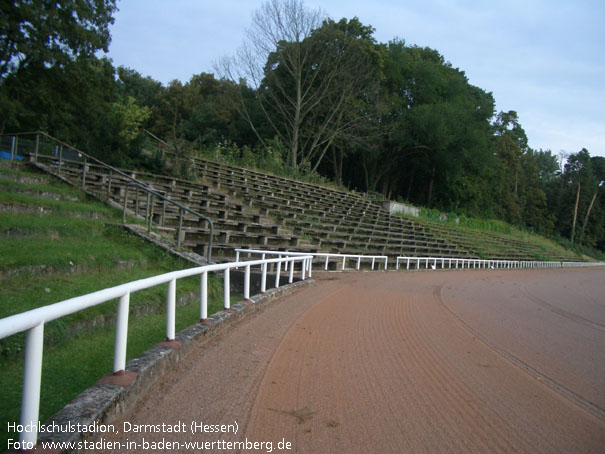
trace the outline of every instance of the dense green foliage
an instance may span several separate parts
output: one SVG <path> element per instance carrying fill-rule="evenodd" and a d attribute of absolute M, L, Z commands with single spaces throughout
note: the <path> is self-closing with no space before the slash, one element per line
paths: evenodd
<path fill-rule="evenodd" d="M 3 8 L 2 29 L 12 31 L 2 43 L 0 102 L 2 132 L 44 130 L 98 157 L 116 164 L 179 172 L 179 166 L 167 166 L 144 147 L 146 129 L 167 143 L 174 154 L 185 162 L 193 153 L 233 160 L 239 154 L 239 162 L 293 175 L 315 174 L 347 187 L 444 211 L 486 218 L 497 218 L 542 234 L 567 238 L 574 242 L 605 250 L 605 157 L 591 157 L 587 149 L 560 157 L 547 150 L 532 150 L 516 111 L 496 112 L 493 94 L 470 84 L 463 70 L 453 67 L 436 49 L 409 45 L 399 38 L 384 44 L 373 39 L 374 29 L 355 18 L 336 21 L 319 17 L 297 0 L 271 0 L 255 15 L 256 25 L 271 27 L 271 14 L 277 15 L 284 34 L 275 36 L 271 48 L 248 46 L 248 61 L 258 65 L 248 69 L 233 67 L 242 60 L 229 59 L 228 71 L 218 69 L 220 76 L 202 72 L 184 83 L 176 80 L 164 85 L 129 68 L 115 68 L 109 60 L 96 57 L 92 50 L 105 48 L 109 39 L 107 31 L 115 5 L 114 1 L 80 2 L 29 2 L 24 0 Z M 54 45 L 18 37 L 24 10 L 32 24 L 43 23 L 54 30 Z M 84 23 L 74 24 L 57 11 L 87 7 Z M 314 24 L 299 34 L 290 33 L 302 24 Z"/>

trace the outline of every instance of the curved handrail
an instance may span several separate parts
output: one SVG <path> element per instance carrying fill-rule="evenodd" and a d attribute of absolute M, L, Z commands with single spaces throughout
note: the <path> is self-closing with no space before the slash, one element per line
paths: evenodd
<path fill-rule="evenodd" d="M 275 288 L 279 288 L 281 264 L 290 262 L 289 283 L 293 283 L 295 262 L 301 262 L 301 279 L 305 279 L 313 257 L 308 255 L 240 262 L 233 262 L 214 264 L 166 273 L 159 275 L 134 281 L 59 302 L 0 319 L 0 339 L 21 332 L 26 332 L 26 337 L 22 401 L 20 421 L 22 426 L 31 428 L 20 433 L 19 438 L 24 445 L 33 447 L 37 442 L 41 376 L 43 353 L 44 325 L 48 322 L 112 300 L 119 299 L 116 322 L 116 334 L 114 348 L 113 372 L 118 373 L 125 370 L 130 293 L 167 283 L 168 287 L 166 310 L 166 339 L 175 340 L 176 300 L 176 279 L 200 275 L 200 320 L 207 320 L 207 309 L 208 289 L 207 278 L 208 272 L 224 271 L 224 309 L 230 309 L 230 269 L 241 267 L 245 268 L 244 283 L 244 299 L 250 299 L 250 267 L 261 265 L 261 293 L 266 291 L 267 264 L 276 264 Z"/>
<path fill-rule="evenodd" d="M 508 259 L 485 259 L 454 257 L 436 257 L 398 256 L 396 259 L 396 271 L 400 266 L 400 262 L 406 262 L 406 269 L 410 269 L 410 264 L 415 264 L 415 269 L 419 269 L 422 263 L 426 269 L 437 269 L 438 265 L 441 265 L 441 269 L 445 269 L 447 264 L 448 269 L 460 269 L 468 269 L 472 268 L 487 269 L 515 269 L 538 268 L 548 268 L 604 266 L 605 262 L 577 262 L 555 261 L 522 260 Z"/>
<path fill-rule="evenodd" d="M 362 259 L 371 259 L 372 261 L 371 268 L 373 271 L 376 260 L 384 260 L 384 270 L 387 270 L 388 256 L 382 255 L 347 254 L 331 253 L 307 253 L 301 252 L 279 251 L 262 250 L 238 248 L 239 249 L 235 249 L 236 255 L 236 261 L 238 261 L 241 253 L 248 253 L 248 255 L 255 254 L 260 255 L 264 258 L 265 255 L 291 256 L 296 256 L 309 255 L 315 257 L 324 257 L 325 259 L 324 269 L 328 270 L 328 263 L 330 258 L 342 259 L 341 265 L 341 269 L 345 270 L 346 259 L 350 258 L 353 259 L 357 259 L 356 269 L 360 270 L 360 263 Z"/>

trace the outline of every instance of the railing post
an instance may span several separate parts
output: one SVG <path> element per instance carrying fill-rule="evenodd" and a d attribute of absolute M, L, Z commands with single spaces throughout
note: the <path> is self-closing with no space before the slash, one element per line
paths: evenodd
<path fill-rule="evenodd" d="M 360 268 L 361 256 L 358 256 L 356 267 L 356 270 L 359 270 Z"/>
<path fill-rule="evenodd" d="M 181 208 L 179 208 L 179 225 L 177 233 L 177 248 L 180 248 L 181 246 L 182 239 L 181 237 L 182 231 L 183 213 L 183 209 Z"/>
<path fill-rule="evenodd" d="M 139 191 L 138 187 L 135 187 L 135 211 L 134 209 L 135 215 L 137 215 L 139 214 Z"/>
<path fill-rule="evenodd" d="M 110 170 L 109 173 L 108 183 L 107 192 L 107 198 L 109 199 L 111 195 L 112 176 L 112 170 Z"/>
<path fill-rule="evenodd" d="M 230 270 L 231 269 L 227 268 L 224 271 L 224 309 L 230 309 Z"/>
<path fill-rule="evenodd" d="M 150 214 L 150 209 L 151 193 L 147 191 L 146 207 L 145 214 L 145 221 L 147 222 L 149 218 Z"/>
<path fill-rule="evenodd" d="M 87 160 L 85 156 L 84 158 L 83 170 L 82 177 L 82 190 L 86 189 L 85 188 L 86 180 L 87 164 Z"/>
<path fill-rule="evenodd" d="M 62 163 L 63 145 L 60 145 L 59 148 L 59 173 L 61 173 Z"/>
<path fill-rule="evenodd" d="M 306 270 L 306 269 L 308 265 L 307 263 L 308 259 L 303 259 L 301 262 L 301 276 L 302 280 L 305 280 Z M 294 267 L 294 262 L 293 265 Z"/>
<path fill-rule="evenodd" d="M 345 270 L 346 257 L 344 255 L 342 258 L 342 265 L 341 269 L 344 270 Z"/>
<path fill-rule="evenodd" d="M 150 194 L 152 193 L 148 193 L 148 197 L 151 196 L 150 198 L 150 202 L 148 206 L 149 212 L 148 227 L 147 231 L 149 235 L 151 233 L 151 229 L 153 217 L 153 195 Z"/>
<path fill-rule="evenodd" d="M 267 263 L 263 263 L 261 266 L 261 293 L 265 293 L 266 291 L 266 287 L 267 267 Z M 264 253 L 263 255 L 263 261 L 264 259 Z"/>
<path fill-rule="evenodd" d="M 35 144 L 34 161 L 35 162 L 37 162 L 38 155 L 39 149 L 39 134 L 36 134 Z"/>
<path fill-rule="evenodd" d="M 123 206 L 122 225 L 124 225 L 125 224 L 126 218 L 127 198 L 128 196 L 128 187 L 126 184 L 124 187 L 124 199 Z"/>
<path fill-rule="evenodd" d="M 166 328 L 166 340 L 170 341 L 175 339 L 176 306 L 176 279 L 172 279 L 172 280 L 168 282 L 167 301 Z"/>
<path fill-rule="evenodd" d="M 207 303 L 208 299 L 207 288 L 207 272 L 203 272 L 201 275 L 200 286 L 200 321 L 204 321 L 208 318 L 207 311 Z"/>
<path fill-rule="evenodd" d="M 245 266 L 244 281 L 244 299 L 249 301 L 250 297 L 250 265 Z"/>
<path fill-rule="evenodd" d="M 294 271 L 294 263 L 293 261 L 291 262 L 285 262 L 290 264 L 289 271 L 289 277 L 288 281 L 290 284 L 293 283 Z"/>
<path fill-rule="evenodd" d="M 375 262 L 375 257 L 372 257 L 371 269 L 374 270 Z"/>
<path fill-rule="evenodd" d="M 311 279 L 312 275 L 313 257 L 310 258 L 306 260 L 308 266 L 307 273 L 309 279 L 310 277 Z"/>
<path fill-rule="evenodd" d="M 275 284 L 275 288 L 278 288 L 279 286 L 280 280 L 281 262 L 277 262 L 276 267 L 276 275 Z M 280 257 L 281 259 L 281 256 Z"/>
<path fill-rule="evenodd" d="M 118 305 L 116 325 L 116 332 L 114 350 L 114 355 L 113 372 L 114 374 L 125 370 L 127 347 L 128 324 L 129 312 L 129 305 L 130 293 L 127 293 L 121 297 L 120 297 Z"/>
<path fill-rule="evenodd" d="M 44 324 L 42 323 L 27 331 L 26 338 L 22 400 L 20 422 L 23 426 L 37 427 L 38 423 L 40 397 L 43 348 Z M 25 444 L 32 449 L 37 441 L 37 430 L 29 432 L 27 431 L 22 431 L 19 436 L 20 442 Z"/>
<path fill-rule="evenodd" d="M 11 161 L 13 161 L 16 159 L 17 137 L 15 136 L 11 136 Z"/>
<path fill-rule="evenodd" d="M 329 257 L 330 256 L 326 255 L 325 260 L 325 264 L 324 268 L 326 272 L 328 269 L 328 265 Z"/>
<path fill-rule="evenodd" d="M 209 263 L 211 262 L 212 250 L 213 246 L 214 228 L 212 221 L 208 218 L 207 222 L 209 226 L 210 230 L 210 237 L 208 245 L 207 254 L 207 262 Z"/>

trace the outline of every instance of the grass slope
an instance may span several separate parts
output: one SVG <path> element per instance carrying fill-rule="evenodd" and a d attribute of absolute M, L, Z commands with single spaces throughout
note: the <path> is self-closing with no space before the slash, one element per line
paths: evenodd
<path fill-rule="evenodd" d="M 577 261 L 586 259 L 576 253 L 546 238 L 516 228 L 502 221 L 461 218 L 458 225 L 454 220 L 439 220 L 421 216 L 417 217 L 402 215 L 416 224 L 421 225 L 436 236 L 447 239 L 454 244 L 480 258 L 492 258 L 549 261 Z"/>
<path fill-rule="evenodd" d="M 46 175 L 30 171 L 25 166 L 7 167 L 5 163 L 0 169 L 0 283 L 0 318 L 123 283 L 193 266 L 112 225 L 121 221 L 121 213 Z M 113 321 L 117 302 L 110 302 L 46 324 L 40 420 L 47 419 L 83 390 L 112 370 L 115 329 Z M 129 325 L 128 358 L 134 357 L 165 338 L 165 320 L 164 309 L 167 284 L 131 294 L 131 321 Z M 0 404 L 0 447 L 6 446 L 6 440 L 17 436 L 6 432 L 7 421 L 17 421 L 19 416 L 22 384 L 24 333 L 0 340 L 0 387 L 4 390 Z M 199 304 L 186 304 L 177 309 L 177 329 L 183 329 L 199 320 Z M 195 302 L 194 292 L 199 292 L 199 278 L 194 277 L 177 281 L 177 300 Z M 209 313 L 222 309 L 222 282 L 209 276 Z"/>

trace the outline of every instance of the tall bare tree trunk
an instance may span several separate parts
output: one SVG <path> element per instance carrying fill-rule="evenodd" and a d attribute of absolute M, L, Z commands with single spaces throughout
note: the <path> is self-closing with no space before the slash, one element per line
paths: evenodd
<path fill-rule="evenodd" d="M 590 204 L 586 215 L 584 220 L 581 233 L 580 242 L 582 242 L 589 217 L 591 211 L 596 200 L 599 188 L 599 186 L 597 186 L 597 187 L 594 194 Z"/>
<path fill-rule="evenodd" d="M 575 204 L 574 215 L 571 234 L 570 238 L 572 245 L 574 241 L 574 239 L 575 231 L 577 219 L 578 210 L 580 194 L 580 182 L 578 182 L 578 187 L 576 200 Z"/>
<path fill-rule="evenodd" d="M 431 177 L 429 185 L 428 194 L 427 206 L 430 207 L 432 198 L 433 188 L 436 170 L 436 169 L 435 165 L 432 170 L 432 172 Z"/>
<path fill-rule="evenodd" d="M 413 186 L 414 179 L 415 173 L 416 172 L 412 171 L 409 181 L 406 197 L 406 200 L 410 200 L 411 191 Z"/>
<path fill-rule="evenodd" d="M 295 111 L 293 123 L 293 132 L 290 147 L 290 163 L 292 168 L 296 169 L 298 164 L 298 153 L 299 137 L 301 117 L 302 95 L 301 80 L 301 76 L 300 72 L 297 72 L 296 85 L 296 96 Z"/>
<path fill-rule="evenodd" d="M 365 184 L 366 192 L 370 192 L 369 179 L 369 174 L 366 162 L 365 156 L 366 155 L 362 153 L 362 164 L 364 172 L 364 180 Z"/>
<path fill-rule="evenodd" d="M 341 148 L 336 146 L 332 147 L 332 161 L 335 181 L 340 186 L 343 182 L 343 165 L 344 153 Z"/>

